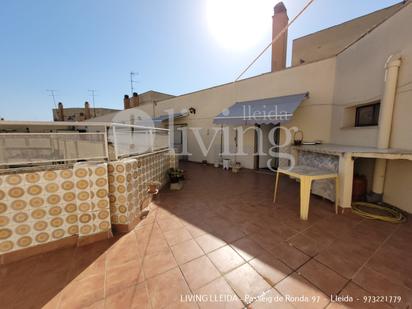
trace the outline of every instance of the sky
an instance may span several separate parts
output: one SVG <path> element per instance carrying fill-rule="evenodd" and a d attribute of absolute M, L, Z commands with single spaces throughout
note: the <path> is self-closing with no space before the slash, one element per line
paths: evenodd
<path fill-rule="evenodd" d="M 134 88 L 139 93 L 152 90 L 178 95 L 233 81 L 271 40 L 271 31 L 273 8 L 278 0 L 75 0 L 65 1 L 45 0 L 2 0 L 0 6 L 0 117 L 9 120 L 52 120 L 53 101 L 46 89 L 56 89 L 56 102 L 62 101 L 65 107 L 82 107 L 85 101 L 91 101 L 90 89 L 96 89 L 95 106 L 121 109 L 123 96 L 130 93 L 130 71 L 136 72 Z M 399 0 L 316 0 L 289 30 L 289 62 L 292 39 L 326 28 L 399 2 Z M 245 77 L 261 74 L 270 71 L 270 50 L 252 68 Z M 290 20 L 303 7 L 307 0 L 284 0 Z"/>

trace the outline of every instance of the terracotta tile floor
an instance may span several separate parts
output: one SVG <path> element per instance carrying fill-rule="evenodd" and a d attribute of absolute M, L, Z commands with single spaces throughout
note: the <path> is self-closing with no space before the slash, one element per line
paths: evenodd
<path fill-rule="evenodd" d="M 193 163 L 183 164 L 187 177 L 183 191 L 173 192 L 164 189 L 151 206 L 150 214 L 131 233 L 84 247 L 59 250 L 0 267 L 0 302 L 2 308 L 82 308 L 243 308 L 326 308 L 388 308 L 393 307 L 408 308 L 412 303 L 412 224 L 393 225 L 386 223 L 363 220 L 346 211 L 344 215 L 334 215 L 332 203 L 312 196 L 309 220 L 303 223 L 298 216 L 299 201 L 298 184 L 283 177 L 276 208 L 271 204 L 274 176 L 245 170 L 237 174 Z M 363 304 L 363 296 L 399 296 L 403 297 L 399 304 L 387 303 Z M 340 304 L 331 301 L 331 294 L 354 298 L 353 302 Z"/>

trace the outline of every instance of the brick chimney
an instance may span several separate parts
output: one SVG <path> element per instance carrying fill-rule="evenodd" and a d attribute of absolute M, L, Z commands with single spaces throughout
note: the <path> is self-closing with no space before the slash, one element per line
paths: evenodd
<path fill-rule="evenodd" d="M 285 69 L 286 65 L 287 40 L 287 29 L 278 39 L 272 46 L 271 72 L 273 72 Z M 274 8 L 272 38 L 273 39 L 286 27 L 289 21 L 286 8 L 283 2 L 279 2 Z"/>
<path fill-rule="evenodd" d="M 136 107 L 140 106 L 139 105 L 139 97 L 138 93 L 134 92 L 133 93 L 133 94 L 131 98 L 130 99 L 130 106 L 131 108 Z"/>
<path fill-rule="evenodd" d="M 62 102 L 59 102 L 58 105 L 57 116 L 57 120 L 60 121 L 64 121 L 64 107 Z"/>
<path fill-rule="evenodd" d="M 125 110 L 130 108 L 131 107 L 130 104 L 131 104 L 130 99 L 128 95 L 124 95 L 124 100 L 123 98 L 124 104 L 124 108 Z"/>
<path fill-rule="evenodd" d="M 89 102 L 86 101 L 84 104 L 84 119 L 86 120 L 91 118 L 91 113 L 90 106 Z"/>

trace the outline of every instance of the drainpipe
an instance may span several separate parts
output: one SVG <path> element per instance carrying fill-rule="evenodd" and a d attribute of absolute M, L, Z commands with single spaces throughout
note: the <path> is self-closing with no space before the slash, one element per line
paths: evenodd
<path fill-rule="evenodd" d="M 388 58 L 385 67 L 385 83 L 383 97 L 380 108 L 379 124 L 378 133 L 377 148 L 382 149 L 389 149 L 392 124 L 394 105 L 395 101 L 398 77 L 399 70 L 401 63 L 400 55 L 395 57 L 393 55 Z M 375 164 L 373 179 L 372 193 L 377 199 L 381 201 L 383 196 L 385 176 L 387 163 L 387 159 L 376 159 Z"/>

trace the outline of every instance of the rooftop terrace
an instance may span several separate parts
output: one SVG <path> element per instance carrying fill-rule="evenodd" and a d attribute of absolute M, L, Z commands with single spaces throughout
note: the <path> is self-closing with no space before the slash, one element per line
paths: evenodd
<path fill-rule="evenodd" d="M 278 296 L 289 297 L 290 302 L 282 302 L 283 307 L 327 308 L 352 307 L 406 308 L 412 304 L 412 223 L 397 225 L 367 220 L 353 215 L 349 211 L 335 216 L 332 203 L 312 196 L 308 222 L 299 220 L 299 186 L 293 180 L 281 181 L 276 209 L 272 203 L 273 176 L 246 170 L 236 174 L 200 164 L 188 163 L 183 165 L 187 175 L 183 191 L 173 192 L 164 189 L 152 204 L 150 214 L 132 231 L 124 235 L 82 247 L 62 249 L 3 266 L 0 270 L 0 297 L 2 306 L 9 308 L 77 308 L 81 307 L 102 308 L 242 308 L 279 308 L 280 303 L 267 303 L 249 298 L 265 295 L 268 302 Z M 401 296 L 401 303 L 364 304 L 363 296 Z M 352 296 L 354 301 L 343 306 L 331 302 L 331 295 Z M 209 295 L 225 295 L 226 303 L 218 302 Z M 190 303 L 189 295 L 204 296 Z M 295 298 L 307 295 L 307 300 Z"/>

